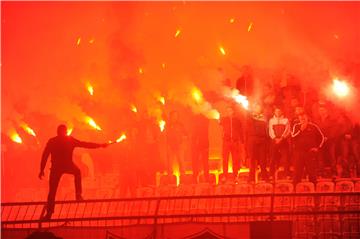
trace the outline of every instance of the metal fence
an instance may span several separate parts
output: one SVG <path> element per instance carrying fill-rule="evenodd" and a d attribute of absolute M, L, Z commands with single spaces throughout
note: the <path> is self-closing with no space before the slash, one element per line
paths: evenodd
<path fill-rule="evenodd" d="M 69 226 L 74 227 L 112 227 L 132 225 L 154 225 L 183 222 L 220 223 L 233 223 L 257 221 L 293 221 L 294 235 L 302 235 L 306 236 L 327 234 L 332 235 L 339 235 L 349 238 L 360 238 L 360 192 L 342 192 L 340 193 L 271 193 L 193 196 L 159 197 L 133 198 L 107 199 L 76 201 L 57 201 L 52 220 L 46 221 L 39 220 L 45 211 L 46 202 L 33 202 L 1 203 L 2 209 L 1 216 L 3 229 L 28 228 L 45 228 Z"/>

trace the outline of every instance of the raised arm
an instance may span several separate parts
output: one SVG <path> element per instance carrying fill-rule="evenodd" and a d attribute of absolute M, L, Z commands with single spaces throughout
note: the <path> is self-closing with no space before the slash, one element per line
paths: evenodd
<path fill-rule="evenodd" d="M 73 138 L 75 146 L 75 147 L 90 148 L 94 148 L 107 147 L 108 145 L 107 143 L 103 144 L 94 143 L 90 142 L 86 142 L 78 140 L 74 138 Z"/>

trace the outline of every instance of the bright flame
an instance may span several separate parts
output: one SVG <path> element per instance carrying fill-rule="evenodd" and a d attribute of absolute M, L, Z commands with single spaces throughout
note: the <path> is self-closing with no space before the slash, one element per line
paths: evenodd
<path fill-rule="evenodd" d="M 70 136 L 73 130 L 73 128 L 68 128 L 67 131 L 67 135 Z"/>
<path fill-rule="evenodd" d="M 233 18 L 232 17 L 229 21 L 230 23 L 234 23 L 235 19 Z"/>
<path fill-rule="evenodd" d="M 29 127 L 26 123 L 23 123 L 21 126 L 27 133 L 35 137 L 36 137 L 36 135 L 33 129 Z"/>
<path fill-rule="evenodd" d="M 164 120 L 159 120 L 158 123 L 161 133 L 162 132 L 164 131 L 166 123 Z"/>
<path fill-rule="evenodd" d="M 14 130 L 13 129 L 10 133 L 10 139 L 15 142 L 21 144 L 22 142 L 22 140 L 18 133 Z"/>
<path fill-rule="evenodd" d="M 349 92 L 349 88 L 346 82 L 338 80 L 336 77 L 333 81 L 333 85 L 332 88 L 335 94 L 339 97 L 343 97 L 347 96 Z"/>
<path fill-rule="evenodd" d="M 208 118 L 218 120 L 220 119 L 220 113 L 215 109 L 213 109 L 209 111 L 208 114 Z"/>
<path fill-rule="evenodd" d="M 232 90 L 232 94 L 231 97 L 239 104 L 241 104 L 244 109 L 248 110 L 249 106 L 249 102 L 246 96 L 240 94 L 238 90 L 237 89 L 233 89 L 235 90 Z"/>
<path fill-rule="evenodd" d="M 92 97 L 94 93 L 94 89 L 92 85 L 88 82 L 87 82 L 86 86 L 87 90 Z"/>
<path fill-rule="evenodd" d="M 232 163 L 233 160 L 232 159 L 228 161 L 228 173 L 233 173 L 233 161 Z"/>
<path fill-rule="evenodd" d="M 137 113 L 138 112 L 136 106 L 135 105 L 131 105 L 131 111 L 134 111 L 132 112 Z"/>
<path fill-rule="evenodd" d="M 143 74 L 143 70 L 144 69 L 140 68 L 138 70 L 140 74 Z"/>
<path fill-rule="evenodd" d="M 81 42 L 81 38 L 79 37 L 77 40 L 77 45 L 79 46 Z"/>
<path fill-rule="evenodd" d="M 127 138 L 126 135 L 127 134 L 122 134 L 117 140 L 116 138 L 116 143 L 118 143 L 123 141 Z"/>
<path fill-rule="evenodd" d="M 220 45 L 219 49 L 222 55 L 226 55 L 226 53 L 225 49 L 221 46 Z"/>
<path fill-rule="evenodd" d="M 247 31 L 250 32 L 252 30 L 253 22 L 250 22 L 248 26 L 248 27 Z"/>
<path fill-rule="evenodd" d="M 165 105 L 165 99 L 162 95 L 161 97 L 160 95 L 159 100 L 161 103 L 161 104 Z"/>
<path fill-rule="evenodd" d="M 96 124 L 96 123 L 91 117 L 87 116 L 86 118 L 86 122 L 92 127 L 95 129 L 100 131 L 101 130 L 102 130 L 99 125 Z"/>
<path fill-rule="evenodd" d="M 172 168 L 173 172 L 173 176 L 174 174 L 176 178 L 176 183 L 178 187 L 180 183 L 180 174 L 179 165 L 177 163 L 173 163 L 173 167 Z"/>
<path fill-rule="evenodd" d="M 192 96 L 194 100 L 198 103 L 202 102 L 203 101 L 203 97 L 202 93 L 198 88 L 194 87 L 192 90 Z"/>
<path fill-rule="evenodd" d="M 178 29 L 175 34 L 175 38 L 176 38 L 180 35 L 181 31 L 182 30 Z"/>

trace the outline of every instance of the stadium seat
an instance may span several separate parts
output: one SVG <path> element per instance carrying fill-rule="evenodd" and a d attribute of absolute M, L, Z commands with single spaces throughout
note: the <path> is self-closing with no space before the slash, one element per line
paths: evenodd
<path fill-rule="evenodd" d="M 340 229 L 340 217 L 337 215 L 328 215 L 324 214 L 317 218 L 319 230 L 319 238 L 337 238 L 341 236 Z M 337 211 L 340 207 L 340 198 L 337 196 L 319 196 L 319 211 L 324 210 Z M 316 191 L 321 193 L 334 192 L 335 188 L 335 184 L 332 181 L 324 180 L 318 182 L 316 186 Z"/>
<path fill-rule="evenodd" d="M 295 198 L 294 205 L 294 210 L 300 212 L 312 212 L 315 208 L 315 202 L 314 197 L 310 196 L 301 196 L 302 193 L 315 193 L 315 185 L 311 182 L 301 182 L 296 185 L 295 190 L 297 194 Z M 316 234 L 315 227 L 315 221 L 313 215 L 295 215 L 294 226 L 293 224 L 295 238 L 314 238 Z"/>
<path fill-rule="evenodd" d="M 229 210 L 233 213 L 245 213 L 251 211 L 252 207 L 252 201 L 250 197 L 238 197 L 236 198 L 232 198 L 231 205 L 231 210 Z M 240 184 L 235 184 L 234 189 L 234 194 L 247 195 L 252 194 L 254 190 L 253 185 L 254 184 L 244 183 L 238 183 Z M 230 218 L 230 221 L 236 221 L 234 222 L 243 221 L 247 221 L 247 217 L 245 216 L 239 216 L 241 217 Z"/>
<path fill-rule="evenodd" d="M 214 198 L 212 201 L 212 212 L 215 213 L 226 213 L 230 212 L 231 203 L 231 199 L 229 198 Z M 234 190 L 234 185 L 232 184 L 220 184 L 215 187 L 215 191 L 214 194 L 217 195 L 229 195 L 233 194 Z M 222 222 L 228 218 L 218 217 L 214 217 L 213 220 L 217 222 Z"/>
<path fill-rule="evenodd" d="M 291 211 L 293 208 L 293 197 L 289 196 L 276 196 L 274 199 L 274 211 L 277 212 L 282 212 Z M 275 184 L 275 193 L 293 193 L 294 189 L 294 185 L 290 182 L 285 182 L 287 181 L 283 182 L 279 182 Z M 290 220 L 289 216 L 282 215 L 275 218 L 283 220 Z"/>
<path fill-rule="evenodd" d="M 264 182 L 260 182 L 254 185 L 254 193 L 257 194 L 269 194 L 269 196 L 254 197 L 253 200 L 253 204 L 252 202 L 253 207 L 252 211 L 255 212 L 270 212 L 271 206 L 271 195 L 273 192 L 273 184 Z M 268 216 L 264 217 L 265 216 L 258 216 L 254 217 L 254 220 L 264 220 L 268 219 Z"/>

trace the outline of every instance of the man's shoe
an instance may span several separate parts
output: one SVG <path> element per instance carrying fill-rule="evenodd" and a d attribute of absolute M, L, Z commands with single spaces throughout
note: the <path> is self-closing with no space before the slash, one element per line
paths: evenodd
<path fill-rule="evenodd" d="M 50 220 L 52 215 L 52 213 L 47 213 L 43 216 L 42 216 L 40 220 L 46 220 L 44 221 L 49 220 Z"/>

